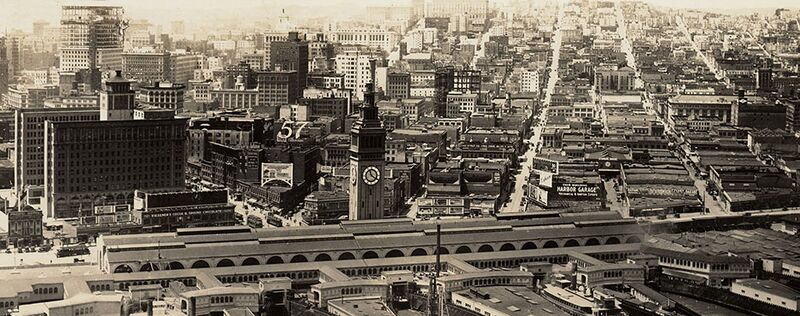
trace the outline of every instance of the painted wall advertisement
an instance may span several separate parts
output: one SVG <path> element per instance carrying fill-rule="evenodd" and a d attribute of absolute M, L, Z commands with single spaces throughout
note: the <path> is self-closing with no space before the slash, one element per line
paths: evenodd
<path fill-rule="evenodd" d="M 538 157 L 534 157 L 532 160 L 532 170 L 540 172 L 547 172 L 558 175 L 559 171 L 559 162 L 554 160 L 547 159 Z"/>
<path fill-rule="evenodd" d="M 276 181 L 286 183 L 289 187 L 293 186 L 293 164 L 289 163 L 262 163 L 262 186 L 270 182 Z"/>

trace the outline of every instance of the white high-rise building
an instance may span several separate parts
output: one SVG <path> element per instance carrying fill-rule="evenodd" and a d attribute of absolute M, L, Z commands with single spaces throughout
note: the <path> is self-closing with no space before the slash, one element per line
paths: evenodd
<path fill-rule="evenodd" d="M 93 5 L 89 6 L 77 5 L 62 5 L 61 30 L 60 66 L 62 72 L 72 72 L 83 69 L 98 67 L 102 70 L 113 70 L 120 69 L 122 62 L 121 55 L 123 48 L 123 33 L 125 25 L 123 17 L 124 11 L 121 6 Z"/>
<path fill-rule="evenodd" d="M 428 0 L 425 4 L 425 17 L 451 17 L 455 15 L 466 15 L 467 18 L 471 20 L 478 20 L 482 21 L 487 18 L 489 10 L 488 0 Z"/>
<path fill-rule="evenodd" d="M 335 65 L 336 73 L 345 74 L 345 89 L 353 89 L 356 99 L 363 100 L 366 84 L 371 82 L 370 63 L 370 59 L 378 59 L 377 64 L 382 66 L 383 62 L 383 58 L 374 52 L 365 52 L 357 50 L 353 50 L 337 54 L 335 58 Z"/>
<path fill-rule="evenodd" d="M 539 72 L 535 69 L 523 69 L 521 74 L 520 87 L 520 92 L 539 92 L 540 82 L 539 76 Z"/>

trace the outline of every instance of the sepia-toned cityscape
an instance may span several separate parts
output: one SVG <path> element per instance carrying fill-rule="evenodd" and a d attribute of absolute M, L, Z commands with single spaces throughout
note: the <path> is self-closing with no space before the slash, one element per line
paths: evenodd
<path fill-rule="evenodd" d="M 0 316 L 549 316 L 681 316 L 800 315 L 800 3 L 795 0 L 732 1 L 607 0 L 0 0 Z"/>

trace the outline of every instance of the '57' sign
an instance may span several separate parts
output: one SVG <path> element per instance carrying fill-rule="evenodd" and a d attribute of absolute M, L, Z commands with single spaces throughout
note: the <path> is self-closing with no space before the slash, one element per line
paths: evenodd
<path fill-rule="evenodd" d="M 303 122 L 288 121 L 284 121 L 281 129 L 277 136 L 282 140 L 289 140 L 293 135 L 295 139 L 300 139 L 302 129 L 310 122 L 305 121 Z"/>

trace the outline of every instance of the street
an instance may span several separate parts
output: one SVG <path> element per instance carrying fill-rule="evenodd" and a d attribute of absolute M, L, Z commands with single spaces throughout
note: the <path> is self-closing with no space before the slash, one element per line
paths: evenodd
<path fill-rule="evenodd" d="M 267 217 L 268 211 L 252 206 L 246 206 L 245 201 L 237 201 L 232 199 L 231 203 L 235 205 L 235 210 L 237 213 L 242 215 L 245 221 L 243 225 L 247 225 L 246 220 L 249 215 L 254 215 L 262 219 L 264 228 L 273 227 L 267 223 Z M 277 214 L 272 215 L 279 218 L 283 221 L 283 226 L 300 226 L 304 225 L 301 212 L 298 211 L 290 218 L 282 216 Z"/>
<path fill-rule="evenodd" d="M 559 69 L 560 50 L 562 42 L 561 25 L 564 14 L 564 7 L 560 7 L 559 11 L 552 43 L 552 47 L 553 51 L 549 77 L 541 110 L 538 116 L 539 120 L 539 124 L 534 127 L 533 135 L 530 137 L 528 149 L 523 155 L 525 162 L 521 163 L 520 171 L 515 177 L 515 186 L 511 194 L 510 199 L 500 210 L 501 213 L 524 212 L 527 204 L 526 191 L 523 187 L 527 182 L 526 177 L 530 175 L 531 170 L 532 160 L 536 155 L 536 149 L 539 145 L 541 141 L 541 134 L 546 123 L 547 117 L 547 113 L 556 84 L 559 78 Z"/>
<path fill-rule="evenodd" d="M 676 16 L 676 22 L 700 58 L 704 61 L 706 65 L 715 75 L 718 80 L 722 80 L 724 77 L 710 60 L 703 52 L 699 47 L 690 34 L 686 25 L 681 16 Z"/>
<path fill-rule="evenodd" d="M 90 254 L 86 255 L 65 257 L 58 258 L 56 252 L 58 247 L 55 247 L 48 252 L 6 253 L 4 252 L 0 253 L 0 267 L 22 267 L 37 266 L 55 264 L 73 264 L 75 259 L 79 259 L 83 260 L 87 263 L 97 263 L 97 245 L 94 246 L 89 246 Z"/>

